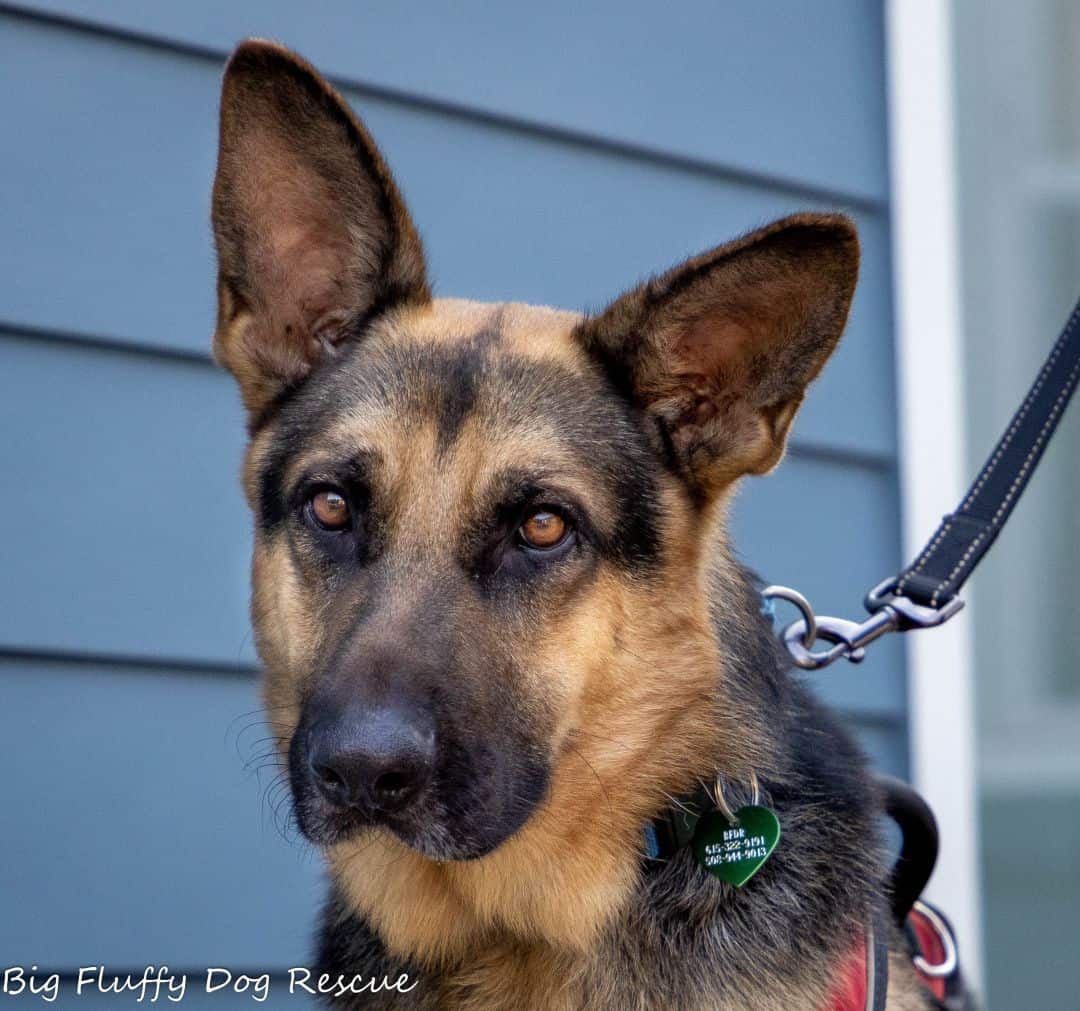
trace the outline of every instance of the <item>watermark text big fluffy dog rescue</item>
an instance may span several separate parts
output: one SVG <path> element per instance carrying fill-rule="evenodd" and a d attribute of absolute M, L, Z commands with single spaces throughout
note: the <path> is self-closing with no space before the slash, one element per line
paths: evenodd
<path fill-rule="evenodd" d="M 276 977 L 269 973 L 241 973 L 220 967 L 211 967 L 197 974 L 171 971 L 167 965 L 147 966 L 142 973 L 112 974 L 102 965 L 83 966 L 71 973 L 41 972 L 36 965 L 4 968 L 0 994 L 12 997 L 33 995 L 50 1004 L 65 992 L 77 997 L 105 994 L 128 998 L 135 1003 L 155 1003 L 162 999 L 178 1004 L 187 995 L 190 981 L 193 990 L 209 994 L 230 992 L 247 995 L 257 1003 L 266 1001 L 275 985 L 282 985 L 291 996 L 299 994 L 341 996 L 352 994 L 388 992 L 408 993 L 418 985 L 403 973 L 393 979 L 384 977 L 314 975 L 308 968 L 295 967 Z"/>

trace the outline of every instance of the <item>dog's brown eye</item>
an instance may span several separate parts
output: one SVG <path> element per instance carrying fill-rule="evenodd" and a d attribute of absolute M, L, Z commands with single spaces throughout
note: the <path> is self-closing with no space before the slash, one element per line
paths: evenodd
<path fill-rule="evenodd" d="M 567 532 L 567 523 L 562 517 L 555 513 L 545 510 L 539 510 L 526 518 L 519 529 L 520 538 L 530 547 L 542 550 L 556 547 L 563 541 Z"/>
<path fill-rule="evenodd" d="M 344 528 L 350 523 L 350 513 L 348 505 L 344 497 L 338 492 L 331 490 L 324 490 L 314 495 L 310 501 L 310 510 L 313 517 L 320 526 L 329 530 L 339 530 Z"/>

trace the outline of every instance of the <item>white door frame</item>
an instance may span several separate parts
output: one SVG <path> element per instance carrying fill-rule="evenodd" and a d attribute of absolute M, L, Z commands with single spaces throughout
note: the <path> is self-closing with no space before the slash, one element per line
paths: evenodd
<path fill-rule="evenodd" d="M 966 474 L 961 292 L 958 255 L 953 87 L 953 56 L 949 0 L 885 0 L 893 253 L 904 558 L 914 557 L 948 510 L 955 508 L 965 490 Z M 983 990 L 974 725 L 972 626 L 970 612 L 963 612 L 944 627 L 907 634 L 910 756 L 913 782 L 933 807 L 941 828 L 941 856 L 927 896 L 940 904 L 955 924 L 969 983 Z"/>

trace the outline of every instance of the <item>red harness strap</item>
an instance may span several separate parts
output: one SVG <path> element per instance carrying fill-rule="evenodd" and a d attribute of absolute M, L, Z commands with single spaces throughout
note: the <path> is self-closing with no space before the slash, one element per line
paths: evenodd
<path fill-rule="evenodd" d="M 917 949 L 923 960 L 931 966 L 941 965 L 945 961 L 947 954 L 942 937 L 929 918 L 917 905 L 907 916 L 907 925 L 914 935 Z M 938 1001 L 945 1001 L 947 994 L 947 977 L 940 976 L 934 977 L 922 971 L 916 961 L 915 966 L 917 974 L 924 985 Z"/>
<path fill-rule="evenodd" d="M 867 966 L 865 938 L 861 933 L 851 952 L 844 962 L 835 984 L 826 1003 L 820 1011 L 865 1011 L 867 1004 Z"/>
<path fill-rule="evenodd" d="M 917 975 L 929 993 L 939 1002 L 945 1002 L 949 996 L 949 981 L 958 979 L 954 964 L 948 976 L 935 976 L 923 971 L 919 965 L 942 966 L 950 957 L 941 933 L 942 928 L 949 932 L 950 943 L 955 944 L 947 923 L 937 927 L 925 910 L 935 910 L 917 902 L 907 917 L 908 934 L 914 941 L 913 959 Z M 884 1005 L 884 994 L 870 992 L 870 987 L 879 988 L 886 980 L 871 981 L 866 937 L 860 934 L 842 963 L 829 996 L 821 1011 L 866 1011 L 870 1007 Z M 882 1005 L 874 1005 L 872 999 L 877 996 Z"/>

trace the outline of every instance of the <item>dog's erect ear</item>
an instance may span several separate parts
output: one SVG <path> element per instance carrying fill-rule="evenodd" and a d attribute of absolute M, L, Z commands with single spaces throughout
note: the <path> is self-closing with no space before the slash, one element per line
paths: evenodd
<path fill-rule="evenodd" d="M 742 473 L 766 473 L 780 461 L 792 421 L 809 382 L 817 375 L 838 341 L 846 321 L 858 271 L 859 245 L 853 222 L 840 215 L 795 215 L 692 259 L 620 297 L 602 313 L 581 323 L 577 336 L 625 393 L 655 420 L 661 447 L 698 496 L 707 498 Z"/>
<path fill-rule="evenodd" d="M 251 39 L 238 48 L 225 69 L 221 101 L 219 160 L 213 195 L 213 224 L 218 256 L 218 321 L 214 341 L 215 357 L 236 376 L 248 411 L 256 418 L 281 391 L 303 379 L 339 343 L 375 313 L 400 303 L 429 300 L 421 243 L 387 167 L 369 135 L 337 92 L 307 63 L 276 44 Z"/>

